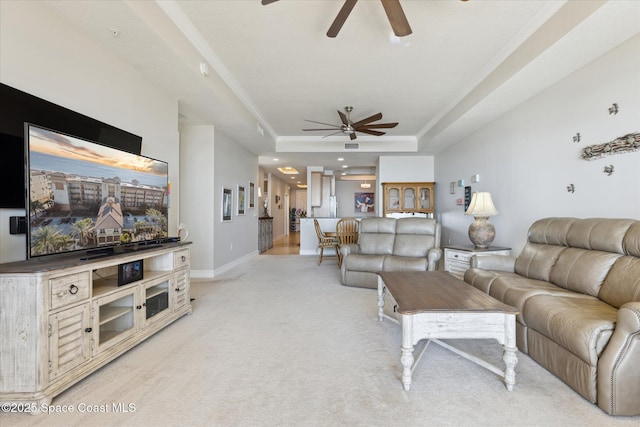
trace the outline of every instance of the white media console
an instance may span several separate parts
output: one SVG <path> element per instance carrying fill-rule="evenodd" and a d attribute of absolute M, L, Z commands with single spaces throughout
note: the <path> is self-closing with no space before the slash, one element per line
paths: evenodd
<path fill-rule="evenodd" d="M 166 243 L 159 247 L 82 261 L 80 255 L 37 259 L 0 265 L 0 403 L 14 403 L 22 411 L 37 412 L 43 403 L 49 404 L 52 398 L 182 316 L 192 311 L 189 293 L 189 249 L 186 243 Z M 118 287 L 118 266 L 142 260 L 142 279 Z"/>

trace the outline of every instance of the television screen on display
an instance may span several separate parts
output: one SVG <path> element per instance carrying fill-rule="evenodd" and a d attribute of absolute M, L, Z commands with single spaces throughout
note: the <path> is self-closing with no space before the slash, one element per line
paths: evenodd
<path fill-rule="evenodd" d="M 27 123 L 25 129 L 28 192 L 27 197 L 28 235 L 27 254 L 28 258 L 72 252 L 83 251 L 89 254 L 109 254 L 119 247 L 125 249 L 168 237 L 168 163 L 119 150 L 53 130 Z"/>

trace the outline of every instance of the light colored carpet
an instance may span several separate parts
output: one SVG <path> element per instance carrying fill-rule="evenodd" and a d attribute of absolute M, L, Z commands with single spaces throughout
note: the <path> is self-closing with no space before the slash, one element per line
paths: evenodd
<path fill-rule="evenodd" d="M 434 344 L 430 345 L 414 373 L 411 391 L 403 391 L 400 380 L 400 327 L 388 321 L 377 322 L 376 291 L 341 286 L 335 260 L 328 260 L 317 266 L 315 256 L 278 256 L 256 255 L 250 262 L 213 281 L 192 281 L 193 314 L 183 318 L 54 399 L 53 405 L 69 405 L 76 409 L 73 414 L 0 415 L 0 426 L 104 426 L 379 426 L 578 426 L 639 425 L 640 417 L 618 418 L 608 416 L 525 355 L 519 352 L 515 390 L 508 393 L 501 379 L 494 374 Z M 501 345 L 491 341 L 455 341 L 475 354 L 501 366 Z M 78 413 L 82 405 L 107 405 L 109 413 Z M 112 403 L 135 404 L 135 412 L 113 413 Z"/>

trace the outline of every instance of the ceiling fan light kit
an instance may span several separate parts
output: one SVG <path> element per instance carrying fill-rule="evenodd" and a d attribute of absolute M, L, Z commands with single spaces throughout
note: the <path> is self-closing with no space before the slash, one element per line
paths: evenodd
<path fill-rule="evenodd" d="M 352 105 L 344 107 L 345 113 L 344 113 L 339 110 L 337 111 L 342 123 L 341 125 L 336 125 L 304 119 L 306 121 L 321 124 L 330 127 L 324 128 L 302 129 L 304 131 L 335 131 L 323 137 L 326 137 L 340 133 L 348 135 L 352 141 L 357 138 L 356 132 L 377 136 L 383 135 L 386 133 L 375 129 L 385 129 L 397 127 L 398 123 L 380 123 L 376 124 L 372 122 L 382 119 L 382 113 L 378 113 L 361 120 L 354 123 L 350 118 L 350 114 L 353 109 Z"/>

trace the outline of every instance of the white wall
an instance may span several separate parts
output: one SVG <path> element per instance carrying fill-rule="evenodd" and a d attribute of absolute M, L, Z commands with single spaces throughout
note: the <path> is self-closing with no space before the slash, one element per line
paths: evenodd
<path fill-rule="evenodd" d="M 214 216 L 216 201 L 215 183 L 213 167 L 215 155 L 214 149 L 215 133 L 214 126 L 204 125 L 200 126 L 181 126 L 180 131 L 180 180 L 182 191 L 182 196 L 180 202 L 180 221 L 187 225 L 189 232 L 188 240 L 192 242 L 191 251 L 191 268 L 193 277 L 204 276 L 211 276 L 214 269 Z"/>
<path fill-rule="evenodd" d="M 640 36 L 637 36 L 599 58 L 518 107 L 436 156 L 436 215 L 443 225 L 443 244 L 470 244 L 466 231 L 474 218 L 463 216 L 463 207 L 455 204 L 456 198 L 464 197 L 461 188 L 456 195 L 449 194 L 449 182 L 461 179 L 475 191 L 490 191 L 500 215 L 490 219 L 496 228 L 495 245 L 512 247 L 517 255 L 525 242 L 528 228 L 535 219 L 552 216 L 640 218 L 640 152 L 619 154 L 588 162 L 580 158 L 581 150 L 588 145 L 604 143 L 626 134 L 640 131 Z M 610 177 L 603 172 L 604 165 L 614 164 L 615 171 Z M 607 110 L 614 103 L 619 104 L 619 113 L 611 116 Z M 468 184 L 473 174 L 480 174 L 480 183 Z M 572 141 L 577 132 L 582 136 L 579 144 Z M 567 191 L 568 184 L 575 184 L 575 194 Z"/>
<path fill-rule="evenodd" d="M 383 204 L 384 196 L 381 184 L 384 183 L 407 182 L 435 182 L 435 158 L 432 156 L 381 156 L 378 161 L 377 172 L 378 179 L 376 187 L 376 212 L 378 216 L 383 216 Z M 436 183 L 436 194 L 442 191 L 441 186 Z"/>
<path fill-rule="evenodd" d="M 244 186 L 247 199 L 249 182 L 258 182 L 258 158 L 243 147 L 218 130 L 216 129 L 214 149 L 215 153 L 213 161 L 214 181 L 213 185 L 214 195 L 214 211 L 212 217 L 206 213 L 202 220 L 213 221 L 214 227 L 213 233 L 214 249 L 214 269 L 217 269 L 252 253 L 257 253 L 258 245 L 258 221 L 259 213 L 258 206 L 251 208 L 245 208 L 245 215 L 237 215 L 237 185 Z M 223 188 L 232 189 L 233 193 L 232 202 L 232 222 L 222 222 L 222 210 L 221 205 Z"/>
<path fill-rule="evenodd" d="M 336 179 L 336 199 L 338 204 L 337 215 L 339 217 L 358 217 L 377 216 L 377 205 L 382 204 L 382 199 L 374 199 L 374 211 L 364 213 L 355 209 L 355 193 L 375 193 L 376 185 L 376 181 L 368 181 L 371 185 L 371 189 L 364 189 L 360 188 L 360 184 L 364 181 L 352 181 Z"/>
<path fill-rule="evenodd" d="M 169 216 L 170 234 L 175 235 L 177 229 L 180 189 L 178 180 L 179 174 L 179 148 L 177 128 L 178 112 L 178 102 L 141 75 L 137 71 L 82 35 L 74 31 L 39 2 L 12 2 L 0 1 L 0 82 L 143 137 L 142 154 L 169 162 L 171 189 Z M 24 216 L 24 210 L 2 210 L 0 212 L 0 263 L 24 259 L 26 255 L 26 235 L 9 235 L 9 216 Z"/>

